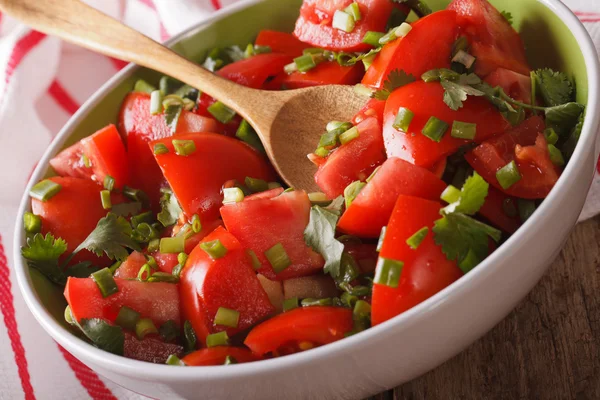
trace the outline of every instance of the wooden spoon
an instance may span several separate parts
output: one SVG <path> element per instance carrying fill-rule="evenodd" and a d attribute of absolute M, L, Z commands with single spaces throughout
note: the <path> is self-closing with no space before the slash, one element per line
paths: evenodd
<path fill-rule="evenodd" d="M 335 120 L 348 121 L 365 102 L 365 98 L 355 94 L 352 86 L 330 85 L 285 91 L 268 91 L 246 88 L 216 75 L 127 26 L 77 0 L 0 0 L 0 10 L 39 31 L 60 37 L 65 40 L 103 54 L 143 66 L 173 77 L 221 101 L 247 120 L 257 132 L 273 165 L 284 181 L 292 187 L 312 190 L 316 188 L 313 177 L 315 168 L 306 155 L 314 151 L 328 121 Z"/>

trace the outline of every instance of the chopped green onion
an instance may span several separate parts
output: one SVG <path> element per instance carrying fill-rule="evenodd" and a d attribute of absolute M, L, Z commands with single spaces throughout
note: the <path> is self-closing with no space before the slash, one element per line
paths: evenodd
<path fill-rule="evenodd" d="M 111 176 L 110 175 L 106 175 L 103 181 L 103 185 L 106 190 L 113 191 L 115 183 L 115 179 Z"/>
<path fill-rule="evenodd" d="M 281 243 L 278 243 L 263 253 L 271 265 L 276 274 L 281 272 L 291 265 L 291 261 L 286 253 L 285 249 Z"/>
<path fill-rule="evenodd" d="M 169 150 L 165 144 L 161 143 L 154 144 L 153 151 L 155 155 L 160 155 L 169 153 Z"/>
<path fill-rule="evenodd" d="M 333 300 L 330 298 L 315 299 L 313 298 L 304 298 L 300 303 L 302 307 L 319 306 L 330 306 L 333 304 Z"/>
<path fill-rule="evenodd" d="M 178 263 L 182 265 L 182 266 L 185 265 L 186 262 L 188 258 L 188 255 L 184 252 L 182 252 L 178 254 L 177 259 Z"/>
<path fill-rule="evenodd" d="M 219 239 L 208 242 L 204 242 L 200 243 L 200 248 L 203 250 L 214 260 L 224 257 L 227 254 L 228 250 L 221 242 Z"/>
<path fill-rule="evenodd" d="M 200 218 L 198 215 L 199 214 L 194 214 L 191 220 L 191 223 L 192 229 L 194 233 L 198 233 L 202 230 L 202 226 Z"/>
<path fill-rule="evenodd" d="M 321 135 L 319 143 L 318 148 L 331 148 L 336 147 L 338 143 L 339 133 L 335 130 L 324 133 L 325 134 Z"/>
<path fill-rule="evenodd" d="M 149 211 L 131 217 L 131 223 L 134 228 L 135 228 L 142 223 L 144 223 L 151 224 L 154 220 L 153 212 Z"/>
<path fill-rule="evenodd" d="M 160 239 L 152 239 L 148 244 L 147 250 L 150 254 L 159 250 L 160 243 Z"/>
<path fill-rule="evenodd" d="M 163 96 L 173 93 L 182 85 L 182 83 L 175 79 L 169 76 L 163 75 L 160 80 L 159 83 L 159 88 Z"/>
<path fill-rule="evenodd" d="M 320 147 L 315 150 L 315 154 L 320 157 L 327 157 L 329 154 L 329 150 L 323 147 Z"/>
<path fill-rule="evenodd" d="M 139 189 L 135 189 L 125 186 L 123 189 L 123 195 L 129 199 L 133 201 L 139 202 L 143 204 L 148 204 L 149 200 L 147 194 Z"/>
<path fill-rule="evenodd" d="M 170 354 L 166 361 L 167 366 L 168 365 L 175 366 L 185 366 L 184 362 L 176 355 L 174 354 Z"/>
<path fill-rule="evenodd" d="M 451 136 L 455 138 L 462 139 L 473 140 L 476 135 L 476 129 L 477 125 L 473 123 L 467 123 L 458 121 L 454 121 L 452 127 Z"/>
<path fill-rule="evenodd" d="M 374 90 L 367 87 L 367 86 L 360 84 L 356 84 L 353 89 L 356 94 L 360 96 L 367 97 L 371 97 L 371 96 L 374 92 Z"/>
<path fill-rule="evenodd" d="M 410 110 L 408 108 L 400 107 L 393 123 L 392 126 L 396 130 L 404 132 L 408 132 L 409 126 L 412 121 L 414 117 L 414 113 Z"/>
<path fill-rule="evenodd" d="M 346 208 L 349 208 L 352 203 L 359 194 L 362 189 L 366 186 L 366 183 L 360 181 L 357 181 L 353 182 L 344 189 L 344 195 Z"/>
<path fill-rule="evenodd" d="M 316 67 L 317 63 L 316 64 L 314 57 L 310 54 L 306 54 L 293 59 L 296 66 L 296 70 L 302 72 L 306 72 Z"/>
<path fill-rule="evenodd" d="M 211 334 L 206 337 L 206 345 L 208 348 L 218 346 L 224 346 L 229 344 L 229 338 L 226 332 L 222 331 L 217 333 Z"/>
<path fill-rule="evenodd" d="M 245 185 L 254 193 L 262 192 L 268 190 L 268 183 L 265 181 L 261 179 L 257 179 L 249 177 L 245 177 Z"/>
<path fill-rule="evenodd" d="M 520 218 L 523 223 L 528 220 L 535 211 L 536 209 L 535 201 L 522 199 L 517 199 L 517 206 Z"/>
<path fill-rule="evenodd" d="M 108 268 L 104 268 L 91 274 L 92 278 L 98 287 L 104 299 L 120 291 L 110 270 Z"/>
<path fill-rule="evenodd" d="M 365 330 L 370 327 L 371 305 L 367 302 L 363 300 L 358 300 L 355 304 L 353 310 L 353 314 L 354 328 L 352 333 L 357 333 Z"/>
<path fill-rule="evenodd" d="M 219 307 L 215 315 L 214 321 L 214 325 L 218 325 L 225 326 L 233 328 L 237 328 L 239 320 L 240 312 L 236 310 L 229 309 L 224 307 Z"/>
<path fill-rule="evenodd" d="M 154 270 L 158 270 L 159 268 L 158 264 L 153 256 L 146 256 L 147 261 L 145 262 Z"/>
<path fill-rule="evenodd" d="M 400 275 L 404 264 L 400 261 L 380 257 L 377 264 L 375 276 L 374 283 L 385 285 L 394 288 L 398 287 Z"/>
<path fill-rule="evenodd" d="M 24 228 L 27 233 L 37 233 L 41 232 L 41 228 L 42 222 L 40 217 L 30 212 L 26 212 L 23 216 L 23 220 Z"/>
<path fill-rule="evenodd" d="M 343 31 L 349 33 L 353 31 L 355 27 L 356 22 L 353 16 L 341 10 L 336 10 L 333 16 L 332 27 Z"/>
<path fill-rule="evenodd" d="M 147 242 L 153 239 L 156 239 L 160 237 L 159 232 L 151 225 L 145 222 L 138 224 L 131 236 L 141 242 Z"/>
<path fill-rule="evenodd" d="M 283 303 L 283 311 L 285 312 L 299 307 L 299 301 L 297 297 L 292 298 L 286 299 L 285 299 Z"/>
<path fill-rule="evenodd" d="M 177 264 L 172 270 L 172 275 L 176 278 L 180 278 L 180 275 L 183 269 L 183 265 L 179 264 Z"/>
<path fill-rule="evenodd" d="M 142 92 L 150 94 L 151 93 L 156 90 L 156 87 L 150 84 L 144 80 L 141 79 L 137 81 L 136 82 L 134 86 L 134 91 L 137 92 Z"/>
<path fill-rule="evenodd" d="M 344 145 L 355 139 L 359 138 L 359 132 L 357 127 L 352 127 L 343 133 L 339 136 L 339 140 L 342 145 Z"/>
<path fill-rule="evenodd" d="M 192 154 L 196 151 L 196 145 L 194 141 L 192 140 L 183 140 L 173 139 L 172 141 L 175 151 L 176 154 L 182 156 L 188 156 Z"/>
<path fill-rule="evenodd" d="M 169 273 L 158 271 L 160 272 L 154 272 L 147 280 L 147 282 L 154 282 L 175 283 L 173 284 L 179 283 L 179 276 L 176 276 L 171 273 Z M 180 265 L 182 264 L 177 264 Z"/>
<path fill-rule="evenodd" d="M 269 190 L 279 188 L 283 187 L 282 186 L 279 182 L 269 182 L 268 184 L 268 188 Z"/>
<path fill-rule="evenodd" d="M 182 234 L 182 236 L 178 236 L 169 238 L 170 237 L 161 238 L 159 248 L 160 253 L 179 253 L 185 251 L 185 238 Z"/>
<path fill-rule="evenodd" d="M 185 99 L 187 99 L 195 103 L 198 99 L 200 93 L 199 90 L 192 87 L 186 84 L 185 84 L 175 91 L 175 95 L 176 95 L 183 99 L 185 105 Z"/>
<path fill-rule="evenodd" d="M 496 177 L 501 187 L 506 190 L 521 180 L 522 177 L 518 169 L 516 162 L 514 160 L 509 163 L 500 169 L 496 173 Z"/>
<path fill-rule="evenodd" d="M 145 263 L 140 269 L 138 272 L 137 278 L 138 280 L 143 282 L 147 282 L 148 280 L 152 275 L 152 270 L 149 264 Z"/>
<path fill-rule="evenodd" d="M 365 70 L 365 71 L 368 70 L 374 61 L 376 57 L 376 54 L 371 54 L 371 55 L 364 57 L 362 60 Z"/>
<path fill-rule="evenodd" d="M 344 9 L 344 12 L 352 16 L 355 22 L 360 21 L 362 17 L 360 10 L 359 5 L 357 2 L 353 2 L 348 6 Z"/>
<path fill-rule="evenodd" d="M 396 28 L 395 27 L 394 33 L 397 38 L 405 37 L 412 30 L 412 26 L 408 23 L 404 22 L 401 25 Z"/>
<path fill-rule="evenodd" d="M 236 112 L 228 107 L 220 101 L 217 101 L 207 108 L 208 112 L 216 119 L 220 122 L 224 124 L 230 123 L 235 116 L 236 116 Z"/>
<path fill-rule="evenodd" d="M 171 342 L 179 337 L 179 329 L 176 323 L 172 320 L 168 320 L 159 327 L 159 333 L 162 339 L 166 342 Z"/>
<path fill-rule="evenodd" d="M 436 142 L 440 142 L 444 134 L 450 126 L 447 123 L 433 116 L 428 120 L 422 131 L 422 134 L 432 140 Z"/>
<path fill-rule="evenodd" d="M 366 180 L 367 183 L 372 182 L 370 181 L 374 178 L 381 168 L 381 166 L 377 166 L 379 167 L 375 168 L 371 174 Z"/>
<path fill-rule="evenodd" d="M 110 272 L 114 275 L 114 274 L 119 267 L 123 264 L 123 261 L 116 261 L 114 264 L 109 267 Z"/>
<path fill-rule="evenodd" d="M 108 190 L 103 190 L 100 192 L 102 207 L 106 210 L 111 209 L 112 207 L 111 196 L 111 192 Z"/>
<path fill-rule="evenodd" d="M 191 352 L 196 348 L 197 340 L 197 336 L 194 329 L 191 324 L 189 320 L 184 321 L 184 330 L 183 328 L 184 336 L 184 348 L 187 352 Z"/>
<path fill-rule="evenodd" d="M 380 32 L 370 31 L 368 31 L 364 36 L 362 40 L 363 43 L 368 44 L 374 47 L 379 47 L 379 41 L 385 34 Z"/>
<path fill-rule="evenodd" d="M 158 90 L 156 90 L 151 93 L 150 104 L 150 113 L 153 115 L 159 114 L 163 111 L 162 96 L 161 92 Z"/>
<path fill-rule="evenodd" d="M 30 196 L 40 201 L 44 202 L 49 200 L 57 194 L 59 193 L 62 188 L 61 184 L 56 183 L 49 179 L 46 179 L 39 182 L 32 187 L 29 193 Z"/>
<path fill-rule="evenodd" d="M 387 226 L 383 226 L 381 230 L 376 249 L 377 252 L 380 252 L 383 246 L 387 229 Z"/>
<path fill-rule="evenodd" d="M 326 131 L 328 132 L 335 131 L 340 132 L 344 132 L 353 127 L 352 123 L 350 122 L 334 121 L 330 121 L 326 126 Z"/>
<path fill-rule="evenodd" d="M 223 189 L 223 196 L 224 194 L 223 204 L 227 204 L 236 203 L 240 202 L 244 200 L 244 195 L 243 191 L 239 188 L 237 187 L 233 187 L 231 188 L 227 188 Z"/>
<path fill-rule="evenodd" d="M 237 364 L 238 362 L 235 358 L 229 355 L 226 356 L 223 366 L 224 365 L 230 365 Z"/>
<path fill-rule="evenodd" d="M 409 238 L 406 241 L 407 245 L 413 249 L 414 250 L 416 250 L 420 245 L 427 235 L 429 231 L 429 227 L 423 227 L 414 234 Z"/>
<path fill-rule="evenodd" d="M 184 98 L 182 99 L 183 103 L 183 109 L 187 111 L 192 111 L 196 105 L 196 104 L 193 100 L 186 98 Z"/>
<path fill-rule="evenodd" d="M 140 318 L 140 314 L 134 310 L 126 306 L 122 306 L 119 311 L 117 317 L 115 321 L 116 324 L 130 331 L 135 331 L 136 325 Z"/>
<path fill-rule="evenodd" d="M 397 37 L 395 34 L 395 29 L 392 29 L 385 34 L 379 39 L 379 45 L 382 46 L 393 41 L 397 39 Z"/>
<path fill-rule="evenodd" d="M 242 120 L 236 132 L 236 137 L 249 145 L 259 151 L 263 153 L 265 152 L 264 147 L 258 136 L 255 131 L 252 127 L 246 120 Z"/>
<path fill-rule="evenodd" d="M 451 61 L 459 63 L 463 65 L 468 69 L 472 67 L 476 60 L 476 58 L 463 50 L 459 50 L 454 56 Z"/>
<path fill-rule="evenodd" d="M 246 252 L 250 258 L 254 270 L 256 270 L 260 269 L 262 265 L 256 254 L 253 250 L 248 249 Z"/>
<path fill-rule="evenodd" d="M 503 200 L 502 208 L 503 206 L 503 211 L 508 217 L 513 218 L 517 216 L 518 212 L 513 199 L 509 198 L 507 198 Z"/>
<path fill-rule="evenodd" d="M 136 335 L 139 340 L 143 340 L 147 335 L 152 334 L 158 334 L 158 330 L 150 318 L 143 318 L 138 320 L 135 326 L 135 331 Z"/>
<path fill-rule="evenodd" d="M 459 200 L 461 195 L 461 191 L 453 185 L 450 185 L 446 187 L 446 188 L 442 193 L 440 197 L 442 200 L 450 204 L 451 204 Z"/>
<path fill-rule="evenodd" d="M 166 109 L 171 106 L 179 106 L 183 107 L 184 103 L 182 98 L 176 95 L 172 94 L 165 96 L 162 101 L 162 106 L 165 110 Z"/>
<path fill-rule="evenodd" d="M 557 144 L 559 138 L 557 134 L 553 128 L 548 128 L 544 131 L 544 135 L 548 144 L 556 145 L 556 142 Z"/>
<path fill-rule="evenodd" d="M 87 168 L 91 168 L 92 164 L 90 159 L 89 158 L 86 154 L 82 154 L 82 161 L 85 167 Z"/>
<path fill-rule="evenodd" d="M 64 318 L 67 323 L 71 325 L 76 325 L 77 323 L 74 318 L 72 311 L 69 305 L 67 305 L 64 312 Z"/>
<path fill-rule="evenodd" d="M 548 144 L 548 149 L 552 163 L 557 166 L 561 167 L 565 165 L 565 161 L 563 156 L 561 152 L 557 147 L 552 144 Z"/>
<path fill-rule="evenodd" d="M 321 192 L 313 192 L 308 194 L 308 197 L 312 204 L 313 203 L 322 203 L 331 202 L 325 194 Z"/>
<path fill-rule="evenodd" d="M 284 72 L 289 75 L 293 73 L 299 71 L 295 62 L 293 62 L 284 66 Z"/>

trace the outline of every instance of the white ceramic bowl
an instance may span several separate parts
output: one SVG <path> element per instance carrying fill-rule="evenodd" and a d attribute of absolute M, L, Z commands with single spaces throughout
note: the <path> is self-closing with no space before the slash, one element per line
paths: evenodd
<path fill-rule="evenodd" d="M 591 39 L 578 19 L 559 0 L 531 0 L 527 7 L 557 15 L 569 29 L 578 45 L 587 70 L 588 92 L 588 113 L 577 150 L 556 186 L 534 215 L 504 244 L 472 272 L 423 303 L 389 321 L 347 339 L 299 354 L 253 363 L 228 366 L 183 368 L 145 363 L 120 357 L 100 350 L 73 335 L 60 320 L 61 306 L 48 299 L 52 288 L 31 277 L 36 274 L 27 268 L 19 253 L 25 239 L 20 215 L 31 208 L 28 193 L 30 186 L 48 174 L 48 162 L 60 149 L 108 122 L 132 84 L 134 73 L 144 75 L 136 66 L 130 66 L 109 81 L 83 106 L 58 135 L 38 165 L 23 196 L 16 227 L 14 252 L 19 285 L 28 306 L 38 321 L 53 338 L 81 361 L 102 375 L 131 390 L 156 398 L 251 399 L 359 399 L 393 387 L 425 373 L 461 351 L 501 321 L 536 284 L 558 253 L 573 227 L 582 208 L 593 176 L 600 145 L 597 134 L 600 118 L 600 85 L 598 57 Z M 204 48 L 209 48 L 225 34 L 231 36 L 232 43 L 244 43 L 244 29 L 257 33 L 258 26 L 246 29 L 248 25 L 267 24 L 271 28 L 282 29 L 294 22 L 289 7 L 297 7 L 299 0 L 246 0 L 217 13 L 211 21 L 200 24 L 170 41 L 184 55 L 199 57 L 194 41 L 201 36 Z M 268 15 L 247 20 L 239 12 L 260 6 Z M 502 3 L 503 9 L 523 7 L 520 0 Z M 100 116 L 98 109 L 102 103 L 104 110 Z M 106 115 L 107 106 L 113 114 Z"/>

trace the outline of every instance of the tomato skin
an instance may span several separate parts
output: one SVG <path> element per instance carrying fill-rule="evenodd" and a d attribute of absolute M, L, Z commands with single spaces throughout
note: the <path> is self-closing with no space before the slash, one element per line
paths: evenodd
<path fill-rule="evenodd" d="M 116 278 L 115 281 L 120 291 L 104 299 L 99 288 L 92 278 L 77 278 L 69 277 L 64 291 L 64 295 L 71 308 L 72 314 L 78 320 L 92 318 L 103 318 L 109 321 L 114 322 L 121 307 L 126 306 L 140 313 L 142 317 L 151 318 L 157 327 L 172 319 L 176 324 L 180 325 L 180 309 L 178 285 L 170 283 L 158 282 L 151 283 L 134 280 Z"/>
<path fill-rule="evenodd" d="M 436 176 L 441 179 L 442 179 L 443 176 L 447 166 L 447 157 L 439 160 L 429 168 L 429 172 L 430 171 Z"/>
<path fill-rule="evenodd" d="M 297 89 L 330 84 L 353 85 L 360 82 L 363 74 L 363 66 L 359 63 L 352 66 L 341 66 L 335 61 L 328 61 L 320 64 L 314 68 L 304 73 L 300 72 L 294 72 L 291 74 L 285 74 L 281 82 L 287 89 Z"/>
<path fill-rule="evenodd" d="M 227 356 L 233 357 L 238 363 L 246 363 L 260 360 L 261 358 L 245 348 L 229 346 L 215 346 L 217 347 L 206 348 L 195 351 L 185 356 L 182 360 L 187 366 L 208 366 L 223 365 Z"/>
<path fill-rule="evenodd" d="M 262 266 L 257 272 L 272 280 L 284 280 L 313 274 L 322 269 L 324 262 L 323 257 L 306 245 L 304 238 L 304 231 L 309 221 L 309 215 L 311 203 L 306 192 L 297 190 L 292 192 L 283 193 L 275 197 L 267 198 L 250 198 L 238 203 L 225 205 L 221 209 L 221 215 L 227 229 L 239 240 L 243 247 L 254 251 Z M 276 274 L 264 253 L 278 243 L 282 244 L 292 264 L 281 272 Z"/>
<path fill-rule="evenodd" d="M 449 68 L 451 59 L 452 47 L 458 36 L 458 26 L 456 20 L 456 13 L 452 11 L 439 11 L 420 19 L 412 24 L 413 28 L 408 35 L 385 45 L 366 72 L 361 84 L 378 89 L 382 88 L 385 81 L 390 73 L 395 70 L 402 70 L 408 74 L 412 74 L 415 78 L 419 79 L 423 73 L 436 68 Z"/>
<path fill-rule="evenodd" d="M 363 237 L 377 238 L 380 234 L 382 227 L 387 225 L 397 199 L 399 195 L 415 196 L 437 201 L 447 185 L 432 173 L 424 168 L 413 165 L 399 158 L 389 158 L 383 164 L 369 183 L 365 186 L 340 218 L 337 229 L 347 234 Z"/>
<path fill-rule="evenodd" d="M 529 75 L 525 75 L 509 70 L 503 68 L 499 68 L 488 75 L 484 80 L 493 87 L 497 87 L 499 86 L 511 97 L 527 104 L 531 104 L 532 89 L 531 84 L 531 78 Z"/>
<path fill-rule="evenodd" d="M 380 125 L 383 125 L 383 116 L 385 108 L 385 101 L 376 99 L 369 99 L 369 100 L 364 107 L 360 109 L 358 113 L 353 117 L 352 124 L 357 125 L 368 118 L 372 117 L 376 118 Z"/>
<path fill-rule="evenodd" d="M 141 268 L 147 261 L 143 253 L 138 252 L 134 250 L 129 256 L 117 269 L 114 274 L 114 278 L 129 279 L 136 279 Z"/>
<path fill-rule="evenodd" d="M 478 59 L 475 64 L 475 73 L 481 77 L 485 77 L 499 67 L 505 68 L 528 76 L 530 69 L 527 62 L 524 45 L 519 35 L 501 13 L 491 4 L 486 0 L 455 0 L 448 6 L 448 10 L 455 10 L 458 15 L 457 20 L 463 34 L 467 36 L 471 47 L 469 52 Z"/>
<path fill-rule="evenodd" d="M 351 309 L 337 307 L 314 306 L 297 308 L 278 315 L 262 323 L 251 330 L 244 342 L 255 354 L 262 355 L 275 352 L 280 348 L 285 345 L 307 342 L 317 345 L 324 345 L 344 338 L 345 333 L 353 329 L 352 313 Z"/>
<path fill-rule="evenodd" d="M 222 68 L 217 73 L 218 75 L 241 85 L 257 89 L 261 88 L 269 76 L 275 76 L 282 72 L 284 66 L 292 62 L 293 58 L 286 54 L 269 53 L 267 54 L 261 54 L 229 64 Z"/>
<path fill-rule="evenodd" d="M 304 50 L 311 47 L 311 46 L 298 40 L 293 34 L 270 30 L 261 30 L 258 35 L 255 44 L 261 46 L 266 46 L 270 47 L 272 52 L 286 54 L 294 58 L 302 55 Z"/>
<path fill-rule="evenodd" d="M 180 285 L 182 316 L 192 324 L 200 343 L 204 344 L 206 339 L 209 334 L 226 330 L 229 337 L 257 323 L 273 313 L 274 309 L 261 285 L 251 264 L 250 259 L 237 239 L 223 228 L 219 227 L 201 242 L 207 242 L 219 239 L 227 249 L 226 255 L 214 260 L 198 245 L 189 256 L 181 275 Z M 240 315 L 237 328 L 228 328 L 214 324 L 215 315 L 219 307 L 223 307 L 239 311 Z"/>
<path fill-rule="evenodd" d="M 522 223 L 518 214 L 512 217 L 507 215 L 503 205 L 505 201 L 512 201 L 516 210 L 517 205 L 515 199 L 508 196 L 491 186 L 488 188 L 488 194 L 483 205 L 479 211 L 479 214 L 484 217 L 493 225 L 509 233 L 514 233 L 519 228 Z"/>
<path fill-rule="evenodd" d="M 464 106 L 455 112 L 443 102 L 444 88 L 438 83 L 426 83 L 422 81 L 417 81 L 394 91 L 387 100 L 384 115 L 383 136 L 388 157 L 398 157 L 416 165 L 428 168 L 443 157 L 456 151 L 461 146 L 470 141 L 451 137 L 450 132 L 454 121 L 468 122 L 477 124 L 476 142 L 481 142 L 494 135 L 505 131 L 511 127 L 501 114 L 486 99 L 471 96 L 464 102 Z M 450 124 L 448 129 L 439 143 L 428 138 L 421 133 L 423 128 L 432 115 Z M 405 107 L 415 113 L 407 133 L 396 130 L 392 125 L 400 107 Z"/>
<path fill-rule="evenodd" d="M 142 340 L 138 340 L 136 336 L 128 332 L 125 332 L 124 351 L 124 356 L 128 358 L 159 364 L 164 364 L 169 356 L 173 354 L 177 355 L 182 354 L 184 350 L 182 346 L 171 343 L 166 343 L 156 337 L 146 337 Z"/>
<path fill-rule="evenodd" d="M 218 218 L 220 207 L 222 203 L 221 187 L 226 181 L 234 179 L 242 183 L 247 176 L 268 181 L 274 181 L 274 175 L 271 168 L 264 157 L 252 148 L 239 140 L 212 133 L 191 133 L 178 135 L 178 139 L 194 141 L 196 148 L 195 152 L 187 156 L 176 155 L 171 138 L 162 139 L 149 143 L 150 148 L 159 143 L 164 144 L 170 151 L 165 154 L 154 155 L 157 161 L 187 217 L 191 218 L 194 214 L 198 214 L 202 222 L 211 222 Z M 197 177 L 203 177 L 200 182 Z"/>
<path fill-rule="evenodd" d="M 385 161 L 385 152 L 381 132 L 381 127 L 375 118 L 369 118 L 357 125 L 360 134 L 359 137 L 344 145 L 338 148 L 329 155 L 325 163 L 321 165 L 315 175 L 315 182 L 327 196 L 331 199 L 343 194 L 345 188 L 354 181 L 359 180 L 365 180 L 373 171 L 376 167 Z"/>
<path fill-rule="evenodd" d="M 432 229 L 435 221 L 440 218 L 439 210 L 442 206 L 439 202 L 407 196 L 399 195 L 392 216 L 388 225 L 380 256 L 384 258 L 402 261 L 404 265 L 401 273 L 398 287 L 394 288 L 379 284 L 373 284 L 372 309 L 371 321 L 373 325 L 377 325 L 398 315 L 432 296 L 462 276 L 462 272 L 454 261 L 449 261 L 443 253 L 440 247 L 435 244 Z M 414 250 L 406 244 L 406 240 L 426 225 L 430 231 L 418 248 Z"/>

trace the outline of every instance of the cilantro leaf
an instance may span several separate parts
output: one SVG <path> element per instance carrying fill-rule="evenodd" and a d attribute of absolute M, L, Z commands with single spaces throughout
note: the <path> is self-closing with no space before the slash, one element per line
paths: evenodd
<path fill-rule="evenodd" d="M 557 106 L 574 101 L 574 88 L 572 82 L 565 73 L 560 72 L 556 72 L 549 68 L 536 70 L 533 74 L 537 90 L 541 96 L 545 104 L 550 107 Z"/>
<path fill-rule="evenodd" d="M 55 238 L 51 233 L 47 233 L 45 237 L 42 234 L 38 233 L 31 238 L 27 238 L 27 245 L 21 248 L 21 254 L 26 260 L 29 267 L 36 269 L 51 281 L 62 286 L 66 283 L 66 277 L 62 269 L 59 265 L 59 258 L 67 251 L 67 243 L 61 238 Z"/>
<path fill-rule="evenodd" d="M 182 212 L 182 210 L 174 194 L 169 191 L 165 191 L 161 197 L 160 201 L 161 211 L 157 215 L 157 220 L 165 227 L 174 225 L 177 221 L 179 217 Z"/>
<path fill-rule="evenodd" d="M 79 326 L 84 333 L 96 347 L 111 353 L 119 355 L 123 355 L 124 351 L 124 334 L 122 328 L 110 324 L 103 319 L 95 318 L 90 319 L 82 319 L 79 324 Z"/>
<path fill-rule="evenodd" d="M 441 78 L 441 84 L 445 91 L 443 99 L 446 104 L 453 110 L 455 111 L 463 107 L 463 102 L 466 101 L 468 95 L 477 96 L 483 96 L 486 94 L 470 85 L 480 84 L 481 82 L 480 78 L 474 74 L 463 74 L 459 76 L 458 81 L 453 81 Z"/>
<path fill-rule="evenodd" d="M 578 122 L 581 115 L 582 115 L 585 107 L 578 103 L 571 102 L 566 104 L 561 105 L 548 108 L 545 109 L 546 123 L 547 126 L 554 129 L 559 136 L 564 137 L 568 135 Z"/>
<path fill-rule="evenodd" d="M 571 158 L 575 149 L 579 139 L 582 132 L 583 125 L 584 119 L 584 113 L 581 113 L 578 121 L 574 128 L 572 129 L 570 134 L 563 145 L 562 144 L 561 150 L 563 154 L 567 160 Z"/>
<path fill-rule="evenodd" d="M 475 173 L 467 179 L 462 187 L 459 199 L 455 202 L 450 204 L 444 208 L 444 213 L 461 213 L 471 215 L 473 215 L 478 212 L 483 205 L 488 194 L 489 185 L 476 171 Z"/>
<path fill-rule="evenodd" d="M 116 259 L 123 262 L 129 255 L 127 248 L 137 251 L 141 251 L 139 245 L 131 238 L 132 228 L 129 222 L 122 217 L 118 217 L 112 213 L 108 213 L 106 217 L 100 219 L 96 227 L 84 241 L 75 249 L 74 254 L 85 248 L 100 257 L 104 253 L 112 260 Z"/>
<path fill-rule="evenodd" d="M 371 97 L 380 100 L 386 100 L 394 90 L 401 87 L 411 83 L 416 80 L 414 76 L 410 74 L 406 74 L 403 70 L 396 70 L 391 71 L 386 80 L 384 81 L 383 88 L 373 93 Z"/>
<path fill-rule="evenodd" d="M 513 18 L 512 13 L 506 11 L 502 11 L 501 13 L 503 17 L 507 20 L 508 23 L 512 25 L 513 23 Z"/>

